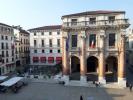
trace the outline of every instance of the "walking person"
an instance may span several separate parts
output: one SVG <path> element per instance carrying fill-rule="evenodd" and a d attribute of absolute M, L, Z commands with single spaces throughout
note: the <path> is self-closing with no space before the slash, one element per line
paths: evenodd
<path fill-rule="evenodd" d="M 132 85 L 131 83 L 129 87 L 131 93 L 132 90 Z"/>
<path fill-rule="evenodd" d="M 80 96 L 80 100 L 83 100 L 83 98 L 81 94 Z"/>

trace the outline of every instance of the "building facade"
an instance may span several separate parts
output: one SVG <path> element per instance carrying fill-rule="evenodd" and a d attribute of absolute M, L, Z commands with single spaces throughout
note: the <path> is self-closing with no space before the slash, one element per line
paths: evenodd
<path fill-rule="evenodd" d="M 30 34 L 30 64 L 34 66 L 49 65 L 54 65 L 61 62 L 62 58 L 61 49 L 62 44 L 61 43 L 61 38 L 62 34 L 61 29 L 61 25 L 55 25 L 51 26 L 47 26 L 35 28 L 29 30 Z"/>
<path fill-rule="evenodd" d="M 132 62 L 133 56 L 133 29 L 129 29 L 127 32 L 128 44 L 129 44 L 127 50 L 128 51 L 127 54 L 128 58 L 128 62 L 129 66 L 132 66 L 133 68 L 133 60 Z"/>
<path fill-rule="evenodd" d="M 30 60 L 30 58 L 29 54 L 30 54 L 29 50 L 30 44 L 30 39 L 29 41 L 30 37 L 29 38 L 30 34 L 19 26 L 14 26 L 14 31 L 15 41 L 15 45 L 16 59 L 16 64 L 19 68 L 19 66 L 23 66 L 29 64 Z"/>
<path fill-rule="evenodd" d="M 16 67 L 14 61 L 15 63 L 15 52 L 14 39 L 13 28 L 11 26 L 1 23 L 0 24 L 0 54 L 1 58 L 0 67 L 0 75 L 3 75 L 11 72 L 15 70 Z"/>
<path fill-rule="evenodd" d="M 88 12 L 85 12 L 67 15 L 62 16 L 62 22 L 63 20 L 62 29 L 62 49 L 63 53 L 62 54 L 63 74 L 63 78 L 67 85 L 71 80 L 75 80 L 72 77 L 74 72 L 80 72 L 78 80 L 83 84 L 87 82 L 88 81 L 98 81 L 102 84 L 105 84 L 109 82 L 116 82 L 120 85 L 125 85 L 125 55 L 125 36 L 126 30 L 129 26 L 128 19 L 125 18 L 125 12 L 123 11 L 92 11 Z"/>

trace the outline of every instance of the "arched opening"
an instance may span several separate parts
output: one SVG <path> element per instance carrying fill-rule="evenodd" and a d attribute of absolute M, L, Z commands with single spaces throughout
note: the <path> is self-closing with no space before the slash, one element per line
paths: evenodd
<path fill-rule="evenodd" d="M 79 80 L 80 78 L 80 59 L 78 57 L 74 56 L 72 56 L 71 59 L 71 71 L 70 80 Z"/>
<path fill-rule="evenodd" d="M 105 72 L 106 70 L 106 81 L 109 82 L 117 82 L 118 66 L 118 59 L 117 58 L 113 56 L 109 56 L 106 60 L 106 64 L 105 68 L 106 66 Z"/>
<path fill-rule="evenodd" d="M 87 62 L 87 80 L 90 81 L 97 81 L 98 79 L 98 73 L 97 75 L 98 69 L 98 59 L 96 57 L 92 56 L 90 57 L 88 57 Z"/>

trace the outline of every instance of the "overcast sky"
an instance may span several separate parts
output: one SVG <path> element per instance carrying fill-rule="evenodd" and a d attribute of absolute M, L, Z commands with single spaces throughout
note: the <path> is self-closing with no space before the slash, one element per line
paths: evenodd
<path fill-rule="evenodd" d="M 33 28 L 48 25 L 61 24 L 61 16 L 63 15 L 81 12 L 95 10 L 119 10 L 126 11 L 126 17 L 130 19 L 130 23 L 133 24 L 133 0 L 0 0 L 0 23 L 4 23 L 10 25 L 20 25 L 25 29 Z"/>

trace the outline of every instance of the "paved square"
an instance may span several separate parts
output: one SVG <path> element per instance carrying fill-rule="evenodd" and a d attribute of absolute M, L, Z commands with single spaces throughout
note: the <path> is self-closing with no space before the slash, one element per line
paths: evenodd
<path fill-rule="evenodd" d="M 65 86 L 57 84 L 49 83 L 51 84 L 45 83 L 41 83 L 33 82 L 35 83 L 31 83 L 27 86 L 23 87 L 22 88 L 17 94 L 11 93 L 13 92 L 4 93 L 0 94 L 0 100 L 79 100 L 81 95 L 83 96 L 83 100 L 133 100 L 133 92 L 129 92 L 129 89 L 114 89 L 96 88 L 97 87 L 92 88 L 80 87 Z"/>

